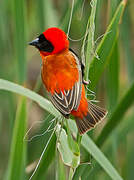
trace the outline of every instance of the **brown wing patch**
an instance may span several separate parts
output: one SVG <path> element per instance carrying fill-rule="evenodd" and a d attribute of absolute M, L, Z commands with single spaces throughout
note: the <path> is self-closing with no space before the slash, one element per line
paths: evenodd
<path fill-rule="evenodd" d="M 46 88 L 49 93 L 51 101 L 56 108 L 64 115 L 66 115 L 70 114 L 73 109 L 77 111 L 80 102 L 81 94 L 82 78 L 81 71 L 78 59 L 77 58 L 72 52 L 66 51 L 66 52 L 56 55 L 46 57 L 43 62 L 42 71 L 42 76 L 43 84 L 44 82 Z"/>

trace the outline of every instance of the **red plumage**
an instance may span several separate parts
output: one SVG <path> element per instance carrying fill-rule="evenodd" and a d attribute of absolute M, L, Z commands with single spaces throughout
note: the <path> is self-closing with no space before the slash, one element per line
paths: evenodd
<path fill-rule="evenodd" d="M 60 29 L 55 27 L 48 29 L 35 40 L 30 43 L 30 44 L 35 46 L 39 49 L 42 60 L 42 80 L 48 92 L 50 99 L 53 104 L 63 115 L 63 116 L 68 117 L 71 113 L 75 117 L 76 123 L 80 134 L 84 133 L 95 126 L 99 122 L 104 118 L 107 112 L 103 109 L 93 104 L 86 99 L 84 85 L 82 79 L 82 70 L 81 63 L 76 55 L 73 51 L 69 49 L 69 42 L 67 37 L 65 33 Z"/>
<path fill-rule="evenodd" d="M 44 33 L 43 31 L 43 35 L 48 38 L 46 39 L 51 42 L 54 47 L 54 51 L 50 53 L 46 52 L 42 52 L 42 54 L 46 55 L 45 56 L 54 54 L 59 53 L 59 52 L 64 50 L 65 49 L 69 48 L 69 40 L 68 42 L 67 37 L 64 31 L 60 31 L 56 29 L 58 28 L 54 27 L 52 28 L 47 29 Z"/>

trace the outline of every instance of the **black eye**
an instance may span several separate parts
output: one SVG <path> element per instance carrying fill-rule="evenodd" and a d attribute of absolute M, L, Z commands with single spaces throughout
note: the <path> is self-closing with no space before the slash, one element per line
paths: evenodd
<path fill-rule="evenodd" d="M 40 51 L 51 52 L 54 50 L 54 47 L 51 42 L 47 40 L 43 34 L 42 34 L 38 37 L 39 39 L 39 41 L 37 47 Z"/>

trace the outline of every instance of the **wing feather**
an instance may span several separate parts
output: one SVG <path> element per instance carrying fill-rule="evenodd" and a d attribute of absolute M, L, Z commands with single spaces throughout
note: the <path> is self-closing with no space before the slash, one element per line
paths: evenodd
<path fill-rule="evenodd" d="M 72 55 L 73 55 L 76 60 L 77 65 L 79 73 L 79 78 L 78 82 L 76 82 L 72 88 L 73 89 L 64 90 L 64 92 L 62 92 L 62 91 L 58 93 L 56 92 L 55 91 L 53 95 L 50 94 L 50 99 L 54 106 L 65 116 L 70 114 L 72 110 L 77 110 L 80 102 L 81 97 L 82 85 L 82 74 L 81 69 L 80 62 L 78 58 L 74 53 L 70 51 Z"/>

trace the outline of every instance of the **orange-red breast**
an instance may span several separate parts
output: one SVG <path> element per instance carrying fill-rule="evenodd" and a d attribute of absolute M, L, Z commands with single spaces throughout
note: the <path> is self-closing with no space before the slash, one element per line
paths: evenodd
<path fill-rule="evenodd" d="M 44 84 L 49 94 L 50 99 L 53 104 L 60 112 L 63 116 L 68 117 L 71 113 L 75 117 L 76 123 L 80 134 L 82 134 L 93 128 L 100 121 L 104 118 L 107 112 L 103 109 L 93 104 L 86 99 L 85 92 L 83 77 L 83 73 L 84 69 L 78 57 L 69 47 L 69 42 L 67 37 L 65 33 L 61 29 L 54 27 L 48 29 L 44 32 L 41 35 L 28 44 L 35 46 L 40 52 L 42 60 L 42 72 L 41 72 L 43 84 Z"/>

